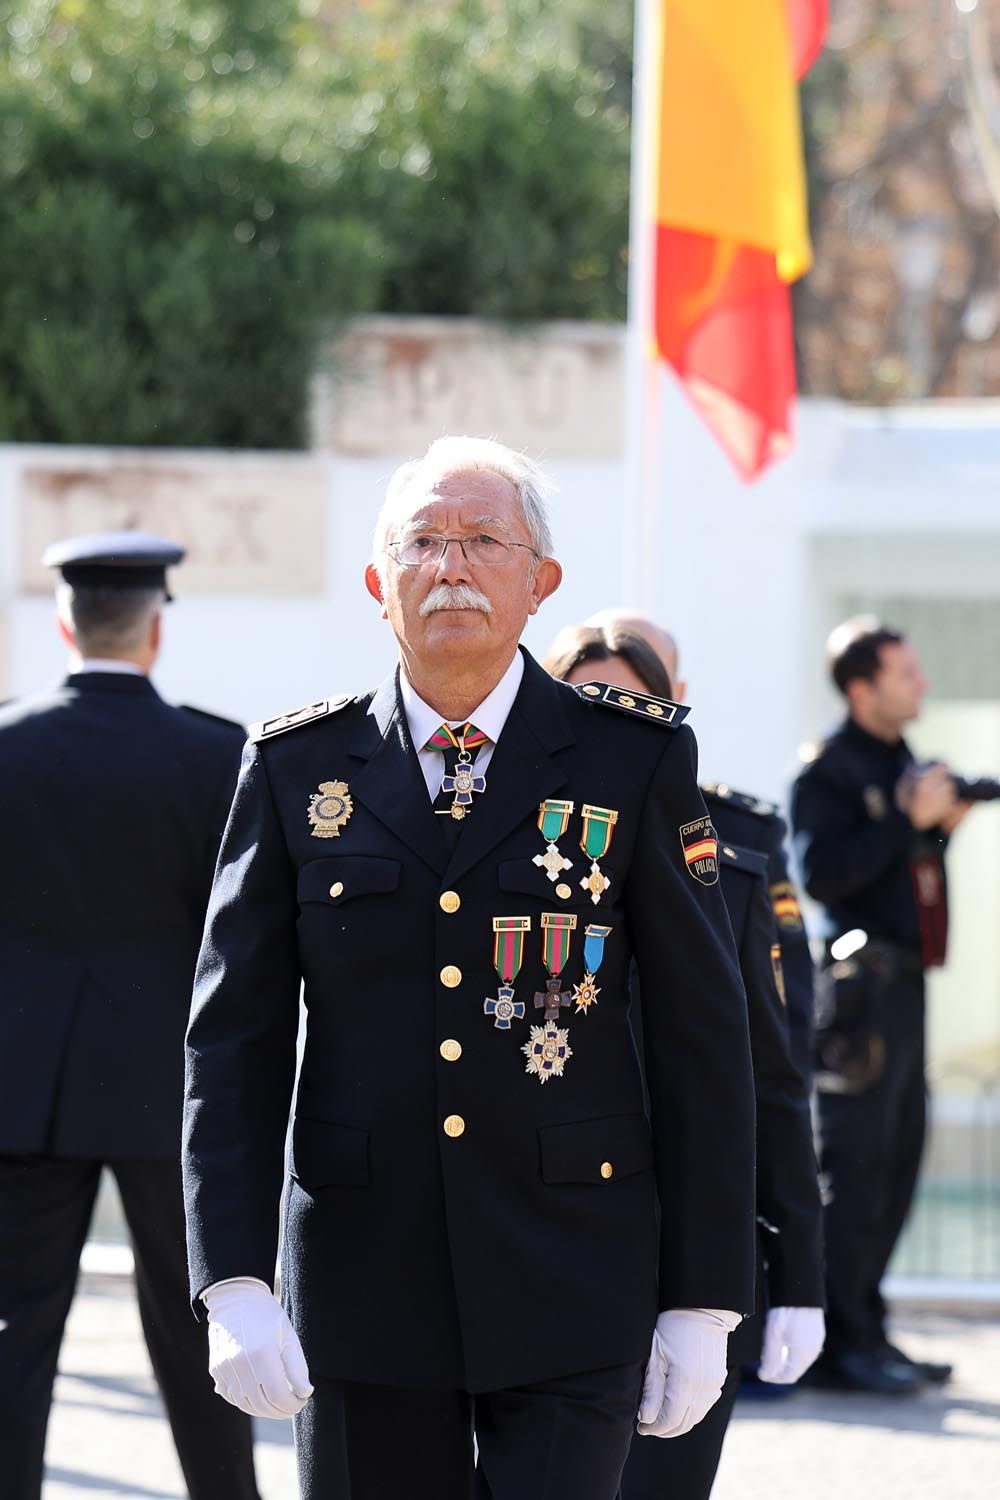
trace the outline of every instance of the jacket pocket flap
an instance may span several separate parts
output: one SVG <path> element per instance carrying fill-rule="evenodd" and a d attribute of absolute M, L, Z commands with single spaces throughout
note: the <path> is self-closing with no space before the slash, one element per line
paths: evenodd
<path fill-rule="evenodd" d="M 299 903 L 318 901 L 334 906 L 341 905 L 357 896 L 390 892 L 397 889 L 400 877 L 400 864 L 398 860 L 373 856 L 345 856 L 314 860 L 300 868 L 298 877 L 297 894 Z"/>
<path fill-rule="evenodd" d="M 289 1167 L 290 1175 L 307 1188 L 319 1188 L 330 1185 L 363 1186 L 369 1183 L 368 1143 L 369 1132 L 351 1127 L 296 1116 L 293 1126 Z"/>
<path fill-rule="evenodd" d="M 648 1121 L 642 1114 L 629 1114 L 539 1128 L 542 1179 L 547 1183 L 592 1182 L 601 1183 L 649 1169 L 654 1162 Z"/>
<path fill-rule="evenodd" d="M 559 873 L 557 881 L 550 881 L 545 869 L 533 863 L 533 858 L 500 861 L 498 872 L 499 888 L 504 892 L 532 895 L 551 905 L 554 910 L 562 904 L 555 893 L 557 884 L 565 883 L 571 887 L 574 901 L 589 901 L 589 896 L 581 889 L 580 881 L 589 871 L 589 864 L 578 847 L 574 848 L 566 840 L 566 847 L 562 850 L 564 857 L 572 861 L 572 869 Z M 613 867 L 602 861 L 601 868 L 613 887 L 617 889 Z M 540 846 L 539 853 L 544 853 L 544 846 Z"/>

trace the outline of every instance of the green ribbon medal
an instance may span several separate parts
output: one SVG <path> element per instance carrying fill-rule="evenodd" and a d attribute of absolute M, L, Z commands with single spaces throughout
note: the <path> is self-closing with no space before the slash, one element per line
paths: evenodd
<path fill-rule="evenodd" d="M 545 869 L 549 880 L 555 882 L 561 873 L 572 868 L 572 862 L 564 857 L 558 848 L 558 839 L 565 834 L 570 816 L 574 810 L 574 802 L 565 800 L 547 799 L 539 805 L 538 826 L 547 844 L 545 855 L 537 855 L 532 859 L 535 865 Z"/>
<path fill-rule="evenodd" d="M 585 928 L 584 953 L 585 973 L 581 984 L 574 986 L 572 998 L 576 1005 L 576 1014 L 587 1013 L 590 1006 L 596 1004 L 600 989 L 596 984 L 596 975 L 604 958 L 604 942 L 612 931 L 612 927 L 590 924 Z"/>
<path fill-rule="evenodd" d="M 494 935 L 493 948 L 493 963 L 500 980 L 497 998 L 484 999 L 484 1014 L 493 1017 L 495 1029 L 510 1030 L 512 1019 L 524 1019 L 525 1003 L 514 999 L 513 983 L 523 964 L 525 934 L 530 931 L 531 919 L 527 916 L 509 917 L 493 917 L 492 922 Z"/>
<path fill-rule="evenodd" d="M 592 862 L 589 874 L 581 879 L 580 887 L 590 894 L 593 904 L 598 904 L 602 895 L 610 886 L 610 879 L 601 871 L 598 861 L 606 854 L 611 842 L 618 815 L 617 810 L 586 804 L 582 808 L 583 831 L 579 845 Z"/>

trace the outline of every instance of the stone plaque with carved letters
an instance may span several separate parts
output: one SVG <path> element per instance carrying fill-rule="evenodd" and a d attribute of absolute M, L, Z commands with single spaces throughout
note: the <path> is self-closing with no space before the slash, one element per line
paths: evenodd
<path fill-rule="evenodd" d="M 54 576 L 39 561 L 50 542 L 81 533 L 132 528 L 164 534 L 186 546 L 187 558 L 171 577 L 172 587 L 182 595 L 318 596 L 325 592 L 327 519 L 326 464 L 308 456 L 249 454 L 203 456 L 156 451 L 65 450 L 55 459 L 51 450 L 43 456 L 26 458 L 19 476 L 20 587 L 28 591 L 51 591 Z"/>
<path fill-rule="evenodd" d="M 312 446 L 362 456 L 420 454 L 433 439 L 447 433 L 491 436 L 544 459 L 618 460 L 623 450 L 624 330 L 620 327 L 573 323 L 541 325 L 524 332 L 509 332 L 468 319 L 375 317 L 361 320 L 340 340 L 334 352 L 335 377 L 318 377 L 312 391 Z"/>

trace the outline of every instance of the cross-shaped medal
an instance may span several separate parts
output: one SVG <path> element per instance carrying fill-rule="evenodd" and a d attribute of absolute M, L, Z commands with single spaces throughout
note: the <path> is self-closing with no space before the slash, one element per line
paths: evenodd
<path fill-rule="evenodd" d="M 536 992 L 533 998 L 535 1010 L 544 1007 L 544 1020 L 553 1021 L 559 1018 L 560 1008 L 567 1008 L 571 1003 L 572 996 L 570 992 L 560 990 L 560 981 L 558 977 L 547 979 L 545 992 Z"/>
<path fill-rule="evenodd" d="M 445 773 L 441 783 L 441 792 L 455 795 L 455 800 L 450 810 L 452 816 L 458 818 L 464 817 L 473 800 L 473 793 L 481 793 L 485 791 L 486 782 L 485 775 L 475 775 L 471 761 L 458 761 L 453 774 Z"/>
<path fill-rule="evenodd" d="M 525 1012 L 525 1006 L 523 1002 L 514 999 L 514 989 L 512 985 L 500 984 L 497 998 L 487 998 L 484 1002 L 484 1013 L 488 1016 L 493 1016 L 495 1029 L 509 1030 L 513 1019 L 523 1019 Z"/>
<path fill-rule="evenodd" d="M 610 887 L 611 881 L 603 872 L 595 859 L 592 863 L 590 873 L 579 882 L 581 888 L 590 894 L 593 904 L 598 904 L 603 893 Z"/>
<path fill-rule="evenodd" d="M 572 868 L 572 862 L 564 857 L 555 843 L 550 841 L 544 855 L 539 854 L 533 857 L 532 862 L 537 866 L 545 869 L 549 880 L 555 882 L 561 873 Z"/>

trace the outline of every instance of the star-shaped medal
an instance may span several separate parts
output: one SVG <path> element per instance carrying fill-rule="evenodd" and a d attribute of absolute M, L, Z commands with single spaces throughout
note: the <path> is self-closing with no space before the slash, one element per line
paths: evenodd
<path fill-rule="evenodd" d="M 520 1048 L 527 1059 L 525 1072 L 536 1075 L 542 1084 L 554 1077 L 561 1077 L 567 1061 L 574 1054 L 568 1044 L 568 1030 L 549 1025 L 531 1027 L 531 1039 Z"/>
<path fill-rule="evenodd" d="M 595 976 L 589 972 L 585 972 L 583 979 L 580 984 L 573 987 L 572 1001 L 577 1005 L 576 1014 L 587 1013 L 591 1005 L 596 1005 L 598 996 L 601 991 L 596 984 Z"/>

